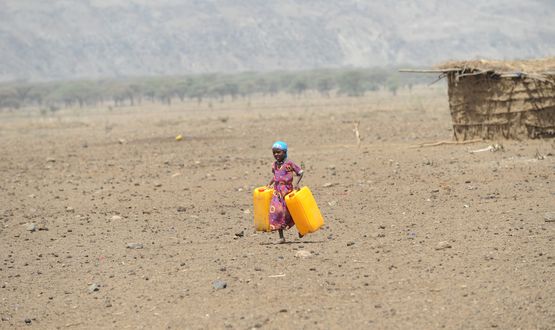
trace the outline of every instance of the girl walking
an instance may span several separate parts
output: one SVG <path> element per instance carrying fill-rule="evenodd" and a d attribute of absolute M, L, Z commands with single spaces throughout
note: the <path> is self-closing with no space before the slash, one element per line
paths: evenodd
<path fill-rule="evenodd" d="M 272 168 L 273 177 L 268 186 L 274 185 L 274 192 L 270 206 L 270 227 L 272 231 L 278 230 L 279 234 L 279 243 L 284 243 L 285 241 L 283 230 L 292 227 L 294 223 L 285 203 L 285 196 L 290 193 L 293 189 L 299 189 L 299 184 L 303 176 L 303 169 L 291 161 L 287 159 L 287 151 L 288 147 L 286 143 L 282 141 L 278 141 L 273 144 L 272 149 L 273 155 L 276 161 L 273 163 Z M 293 183 L 294 175 L 299 176 L 294 188 Z"/>

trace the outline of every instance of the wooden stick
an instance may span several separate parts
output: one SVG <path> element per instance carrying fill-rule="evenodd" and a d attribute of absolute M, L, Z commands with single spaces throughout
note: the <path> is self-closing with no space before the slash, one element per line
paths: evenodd
<path fill-rule="evenodd" d="M 357 142 L 357 146 L 360 147 L 361 140 L 359 131 L 358 127 L 360 122 L 359 121 L 355 121 L 354 124 L 354 128 L 353 130 L 355 134 Z"/>
<path fill-rule="evenodd" d="M 481 142 L 484 140 L 482 139 L 473 139 L 475 140 L 459 141 L 454 141 L 450 140 L 440 141 L 432 143 L 425 143 L 415 146 L 411 146 L 411 148 L 430 147 L 442 145 L 447 144 L 467 144 Z"/>
<path fill-rule="evenodd" d="M 414 73 L 438 73 L 453 72 L 460 71 L 463 69 L 457 68 L 448 68 L 446 69 L 399 69 L 399 72 Z"/>

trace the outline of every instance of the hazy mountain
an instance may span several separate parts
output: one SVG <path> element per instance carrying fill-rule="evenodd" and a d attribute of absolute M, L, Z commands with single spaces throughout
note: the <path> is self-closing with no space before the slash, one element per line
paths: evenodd
<path fill-rule="evenodd" d="M 477 57 L 509 59 L 555 55 L 555 0 L 475 0 L 459 1 L 451 0 L 345 1 L 323 0 L 236 0 L 232 1 L 214 0 L 0 0 L 0 81 L 21 79 L 40 80 L 92 77 L 199 73 L 219 71 L 223 72 L 308 69 L 323 67 L 403 65 L 427 66 L 450 59 L 473 59 Z"/>

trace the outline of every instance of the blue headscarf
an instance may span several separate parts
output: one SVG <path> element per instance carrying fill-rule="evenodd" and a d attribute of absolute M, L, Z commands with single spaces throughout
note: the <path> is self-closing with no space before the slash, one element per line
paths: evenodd
<path fill-rule="evenodd" d="M 278 141 L 273 144 L 272 149 L 276 149 L 283 150 L 285 153 L 285 158 L 287 158 L 287 153 L 288 147 L 286 143 L 282 141 Z"/>

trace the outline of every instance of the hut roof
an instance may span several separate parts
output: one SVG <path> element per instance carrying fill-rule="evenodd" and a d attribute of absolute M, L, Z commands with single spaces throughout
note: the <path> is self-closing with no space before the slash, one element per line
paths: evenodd
<path fill-rule="evenodd" d="M 436 69 L 448 71 L 474 71 L 504 73 L 513 73 L 520 72 L 530 74 L 551 75 L 555 75 L 555 57 L 547 57 L 549 58 L 525 60 L 506 61 L 494 60 L 487 60 L 483 59 L 467 61 L 449 61 L 436 66 Z"/>

